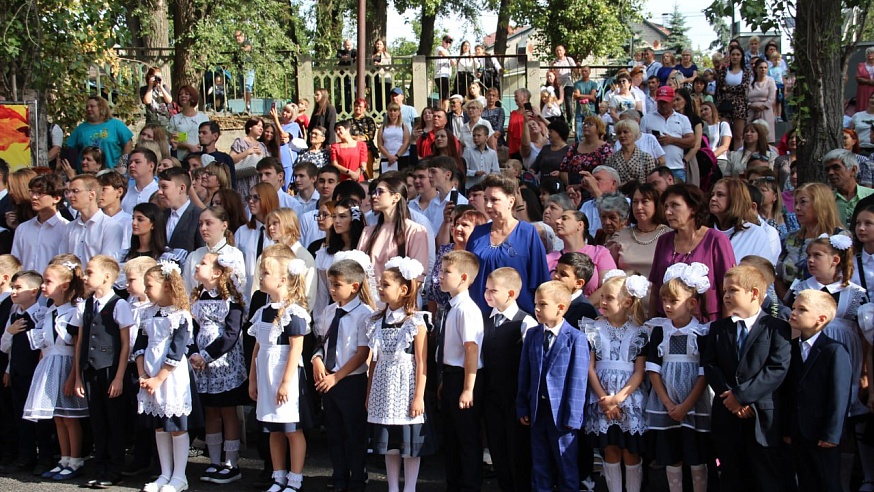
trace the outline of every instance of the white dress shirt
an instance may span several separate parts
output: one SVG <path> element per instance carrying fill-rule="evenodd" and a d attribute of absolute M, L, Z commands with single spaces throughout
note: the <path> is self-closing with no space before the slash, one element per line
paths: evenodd
<path fill-rule="evenodd" d="M 301 236 L 300 242 L 306 247 L 318 240 L 326 238 L 325 232 L 319 229 L 316 217 L 318 213 L 317 206 L 315 210 L 298 215 L 300 224 Z"/>
<path fill-rule="evenodd" d="M 746 332 L 747 336 L 758 318 L 761 312 L 760 308 L 755 314 L 748 318 L 741 318 L 738 316 L 731 316 L 732 322 L 736 323 L 739 321 L 743 321 L 743 328 Z M 738 329 L 737 335 L 739 340 L 740 335 L 740 331 Z"/>
<path fill-rule="evenodd" d="M 361 302 L 358 296 L 341 308 L 337 302 L 333 303 L 326 307 L 322 314 L 317 320 L 314 331 L 317 338 L 322 342 L 314 353 L 312 358 L 319 357 L 325 360 L 325 351 L 328 347 L 327 339 L 332 321 L 338 308 L 348 312 L 339 320 L 336 345 L 336 355 L 334 367 L 326 367 L 327 371 L 333 373 L 342 368 L 356 353 L 360 347 L 367 347 L 369 343 L 366 332 L 367 322 L 373 313 L 372 309 Z M 367 370 L 366 361 L 348 375 L 364 374 Z"/>
<path fill-rule="evenodd" d="M 259 255 L 257 248 L 259 237 L 263 235 L 262 250 L 275 243 L 270 239 L 265 225 L 256 221 L 256 228 L 250 229 L 247 223 L 243 225 L 235 232 L 235 245 L 243 254 L 246 271 L 246 283 L 245 292 L 251 292 L 253 281 L 257 268 L 257 262 Z"/>
<path fill-rule="evenodd" d="M 185 212 L 190 204 L 190 200 L 186 200 L 186 202 L 177 209 L 171 209 L 167 222 L 166 227 L 166 238 L 168 243 L 172 235 L 182 216 Z"/>
<path fill-rule="evenodd" d="M 65 243 L 68 222 L 58 212 L 43 223 L 39 222 L 38 217 L 34 217 L 18 226 L 14 236 L 11 254 L 20 260 L 23 269 L 43 272 L 51 259 L 61 253 Z"/>
<path fill-rule="evenodd" d="M 458 367 L 464 367 L 465 353 L 465 343 L 472 342 L 477 345 L 477 369 L 483 368 L 481 353 L 482 342 L 484 335 L 482 312 L 470 296 L 469 292 L 465 290 L 449 300 L 450 309 L 447 313 L 444 328 L 443 364 Z"/>
<path fill-rule="evenodd" d="M 100 254 L 107 255 L 119 260 L 117 256 L 122 250 L 124 229 L 117 221 L 105 215 L 100 209 L 86 222 L 83 222 L 81 215 L 75 220 L 66 225 L 66 236 L 63 248 L 64 252 L 71 253 L 79 258 L 84 267 L 93 256 Z"/>
<path fill-rule="evenodd" d="M 504 323 L 513 319 L 517 314 L 520 311 L 517 303 L 512 302 L 504 312 L 500 311 L 496 308 L 493 308 L 490 314 L 490 318 L 494 319 L 495 316 L 499 314 L 505 317 Z M 535 319 L 528 315 L 527 315 L 522 319 L 521 330 L 521 334 L 523 338 L 528 330 L 538 325 Z"/>
<path fill-rule="evenodd" d="M 120 329 L 133 327 L 136 323 L 132 309 L 129 303 L 123 299 L 119 299 L 113 310 L 113 319 L 118 325 Z M 85 303 L 84 301 L 77 304 L 77 311 L 70 323 L 70 325 L 82 328 L 84 317 Z M 95 298 L 95 302 L 98 312 L 102 312 L 103 309 L 115 294 L 111 289 L 108 294 L 101 298 Z M 134 351 L 132 344 L 129 348 L 130 352 Z"/>
<path fill-rule="evenodd" d="M 318 209 L 318 203 L 320 199 L 320 195 L 319 192 L 314 190 L 312 195 L 309 200 L 304 201 L 300 194 L 295 195 L 292 197 L 294 201 L 296 201 L 300 210 L 299 214 L 302 213 L 313 212 Z"/>
<path fill-rule="evenodd" d="M 141 190 L 138 190 L 135 183 L 131 184 L 121 202 L 122 209 L 127 213 L 132 215 L 134 207 L 139 204 L 148 202 L 152 195 L 159 190 L 157 181 L 153 180 Z"/>
<path fill-rule="evenodd" d="M 122 226 L 123 230 L 123 238 L 122 245 L 123 251 L 122 258 L 126 254 L 130 247 L 130 242 L 132 235 L 132 216 L 120 209 L 114 216 L 106 216 L 114 220 Z"/>
<path fill-rule="evenodd" d="M 851 282 L 862 287 L 863 284 L 867 289 L 869 299 L 872 299 L 872 293 L 874 293 L 874 256 L 862 249 L 861 253 L 862 267 L 865 279 L 864 285 L 860 277 L 860 270 L 858 267 L 857 259 L 853 258 L 855 268 L 854 269 Z"/>
<path fill-rule="evenodd" d="M 803 362 L 806 362 L 809 356 L 812 347 L 822 332 L 821 331 L 816 333 L 807 339 L 800 342 L 801 356 Z"/>
<path fill-rule="evenodd" d="M 746 222 L 744 225 L 748 228 L 741 231 L 736 231 L 733 227 L 726 230 L 715 229 L 728 237 L 732 245 L 736 260 L 738 262 L 745 257 L 751 255 L 763 256 L 776 266 L 779 256 L 779 252 L 775 255 L 770 238 L 767 231 L 759 225 Z"/>

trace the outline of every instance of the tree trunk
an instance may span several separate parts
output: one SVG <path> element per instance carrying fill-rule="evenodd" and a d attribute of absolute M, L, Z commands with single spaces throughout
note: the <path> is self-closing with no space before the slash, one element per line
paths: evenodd
<path fill-rule="evenodd" d="M 139 24 L 141 41 L 144 48 L 166 48 L 170 46 L 169 38 L 168 5 L 167 0 L 144 0 L 139 3 Z M 147 49 L 141 53 L 142 61 L 154 66 L 165 63 L 162 52 Z"/>
<path fill-rule="evenodd" d="M 500 0 L 498 14 L 493 52 L 497 55 L 502 55 L 506 54 L 509 31 L 509 22 L 510 18 L 509 5 L 509 0 Z M 504 60 L 500 60 L 502 65 L 504 64 Z"/>
<path fill-rule="evenodd" d="M 195 40 L 191 35 L 198 20 L 203 13 L 197 9 L 195 0 L 174 0 L 174 13 L 173 18 L 175 45 L 173 72 L 173 87 L 180 87 L 185 84 L 200 88 L 199 76 L 193 65 L 194 57 L 193 48 Z"/>
<path fill-rule="evenodd" d="M 422 6 L 421 23 L 421 33 L 417 55 L 424 56 L 431 56 L 433 49 L 436 14 L 436 7 L 433 12 L 426 12 L 426 6 Z"/>
<path fill-rule="evenodd" d="M 358 47 L 359 55 L 365 55 L 369 59 L 372 55 L 376 39 L 380 39 L 387 44 L 386 38 L 387 22 L 387 14 L 388 4 L 387 0 L 367 0 L 368 6 L 366 24 L 366 47 Z"/>
<path fill-rule="evenodd" d="M 797 105 L 795 109 L 800 117 L 798 159 L 798 183 L 825 181 L 825 174 L 820 161 L 821 157 L 831 150 L 841 148 L 841 140 L 843 105 L 843 75 L 845 68 L 842 59 L 841 39 L 842 13 L 840 0 L 801 0 L 797 3 L 796 26 L 794 44 L 797 77 L 794 92 Z"/>
<path fill-rule="evenodd" d="M 317 24 L 314 45 L 314 58 L 317 62 L 329 60 L 334 60 L 337 51 L 340 47 L 342 43 L 343 17 L 341 10 L 340 0 L 319 0 L 316 4 L 316 20 Z"/>

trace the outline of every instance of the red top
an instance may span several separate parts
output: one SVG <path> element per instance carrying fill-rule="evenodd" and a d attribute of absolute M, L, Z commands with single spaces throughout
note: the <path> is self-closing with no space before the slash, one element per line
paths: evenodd
<path fill-rule="evenodd" d="M 331 146 L 331 161 L 336 162 L 342 167 L 354 171 L 361 171 L 361 163 L 366 163 L 368 158 L 368 153 L 366 143 L 358 141 L 356 147 L 343 148 L 338 142 Z M 349 176 L 345 174 L 341 174 L 340 181 L 350 180 Z M 358 182 L 364 182 L 364 175 L 360 172 Z"/>
<path fill-rule="evenodd" d="M 512 155 L 521 151 L 521 141 L 523 130 L 523 126 L 525 123 L 524 117 L 519 110 L 515 110 L 510 113 L 510 117 L 508 125 L 507 136 L 508 154 Z"/>

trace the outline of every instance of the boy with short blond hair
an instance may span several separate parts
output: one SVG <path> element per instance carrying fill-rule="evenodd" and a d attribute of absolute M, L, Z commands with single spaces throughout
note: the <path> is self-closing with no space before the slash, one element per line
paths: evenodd
<path fill-rule="evenodd" d="M 516 416 L 514 408 L 518 385 L 518 376 L 523 336 L 529 329 L 538 325 L 530 315 L 519 308 L 516 302 L 523 285 L 521 277 L 517 271 L 506 266 L 495 270 L 489 275 L 485 285 L 485 301 L 492 308 L 491 313 L 484 318 L 484 335 L 482 345 L 483 370 L 481 375 L 484 386 L 483 402 L 485 431 L 497 480 L 501 490 L 516 490 L 521 485 L 530 484 L 530 472 L 531 466 L 530 443 Z"/>
<path fill-rule="evenodd" d="M 784 440 L 791 443 L 800 492 L 840 492 L 842 488 L 840 477 L 841 455 L 839 447 L 850 400 L 850 384 L 853 377 L 849 355 L 842 344 L 828 337 L 822 330 L 834 317 L 836 312 L 836 303 L 830 294 L 815 290 L 802 290 L 795 299 L 789 324 L 794 329 L 800 331 L 800 337 L 792 341 L 792 356 L 786 394 L 788 399 L 789 431 Z"/>
<path fill-rule="evenodd" d="M 791 310 L 782 303 L 776 293 L 774 288 L 774 284 L 776 277 L 776 272 L 773 264 L 767 259 L 761 256 L 753 255 L 747 255 L 739 261 L 738 265 L 744 265 L 751 266 L 758 270 L 764 277 L 768 285 L 765 295 L 763 297 L 762 309 L 773 316 L 787 321 Z"/>
<path fill-rule="evenodd" d="M 125 438 L 124 419 L 118 417 L 125 414 L 127 402 L 123 397 L 124 379 L 130 352 L 130 329 L 136 324 L 129 304 L 114 293 L 113 285 L 120 273 L 120 267 L 112 257 L 98 254 L 92 257 L 85 267 L 86 291 L 92 292 L 70 324 L 80 328 L 75 355 L 76 392 L 79 396 L 87 398 L 95 444 L 94 460 L 98 477 L 87 482 L 88 487 L 107 488 L 120 482 L 124 459 Z"/>
<path fill-rule="evenodd" d="M 712 323 L 701 352 L 701 361 L 708 383 L 715 393 L 712 411 L 712 434 L 716 445 L 714 449 L 721 465 L 721 480 L 728 490 L 781 490 L 784 482 L 777 449 L 782 442 L 781 429 L 782 406 L 778 392 L 788 373 L 790 360 L 790 328 L 787 322 L 768 315 L 760 308 L 769 285 L 763 274 L 752 266 L 742 265 L 729 269 L 724 278 L 723 306 L 727 317 Z"/>
<path fill-rule="evenodd" d="M 588 342 L 584 333 L 565 322 L 564 316 L 571 301 L 571 291 L 559 281 L 549 281 L 539 286 L 535 293 L 535 314 L 540 325 L 526 332 L 522 351 L 519 372 L 519 387 L 516 400 L 516 413 L 522 424 L 530 427 L 531 451 L 533 459 L 531 488 L 538 491 L 549 490 L 579 490 L 578 453 L 578 430 L 583 427 L 585 401 L 590 358 Z"/>
<path fill-rule="evenodd" d="M 0 349 L 8 355 L 8 366 L 3 375 L 5 385 L 11 388 L 13 420 L 18 436 L 18 458 L 13 466 L 20 471 L 25 470 L 29 472 L 36 466 L 39 454 L 39 465 L 33 471 L 37 471 L 41 474 L 51 468 L 53 450 L 51 435 L 54 427 L 49 420 L 33 421 L 23 419 L 23 414 L 34 373 L 40 358 L 40 350 L 35 350 L 31 347 L 27 334 L 42 322 L 47 310 L 37 302 L 43 277 L 37 272 L 29 270 L 16 272 L 11 278 L 11 292 L 10 297 L 13 304 L 0 343 Z"/>
<path fill-rule="evenodd" d="M 442 399 L 444 406 L 445 467 L 447 490 L 480 490 L 482 483 L 482 449 L 477 408 L 482 393 L 477 372 L 483 367 L 480 351 L 484 333 L 482 313 L 470 296 L 469 288 L 478 273 L 479 263 L 475 255 L 467 251 L 452 251 L 443 257 L 440 279 L 441 289 L 450 295 L 449 308 L 445 316 L 442 329 L 438 337 L 437 360 L 442 366 Z"/>

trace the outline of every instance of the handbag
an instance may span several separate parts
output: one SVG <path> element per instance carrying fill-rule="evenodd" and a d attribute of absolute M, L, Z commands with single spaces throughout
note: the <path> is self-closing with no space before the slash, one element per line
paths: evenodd
<path fill-rule="evenodd" d="M 236 178 L 247 178 L 255 176 L 257 173 L 256 165 L 263 158 L 259 155 L 251 154 L 235 165 Z"/>

